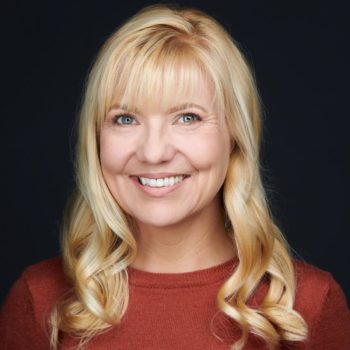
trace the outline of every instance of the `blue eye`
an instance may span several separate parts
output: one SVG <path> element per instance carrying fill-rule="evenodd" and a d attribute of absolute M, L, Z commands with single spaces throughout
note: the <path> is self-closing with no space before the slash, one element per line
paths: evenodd
<path fill-rule="evenodd" d="M 131 116 L 126 114 L 122 115 L 118 115 L 116 117 L 115 115 L 114 122 L 121 125 L 129 125 L 133 124 L 134 120 L 135 119 Z"/>
<path fill-rule="evenodd" d="M 200 116 L 194 113 L 187 113 L 182 115 L 181 115 L 179 119 L 185 124 L 189 124 L 195 121 L 201 120 Z"/>

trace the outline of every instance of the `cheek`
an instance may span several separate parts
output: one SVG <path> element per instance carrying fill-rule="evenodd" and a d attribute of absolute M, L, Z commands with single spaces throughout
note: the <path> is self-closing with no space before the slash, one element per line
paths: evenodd
<path fill-rule="evenodd" d="M 191 163 L 198 169 L 206 169 L 217 168 L 226 172 L 226 169 L 229 157 L 230 151 L 230 140 L 228 132 L 220 132 L 216 130 L 196 135 L 191 138 L 191 142 L 187 142 L 186 146 L 187 152 L 188 157 L 191 159 Z"/>
<path fill-rule="evenodd" d="M 117 138 L 112 136 L 114 135 L 107 131 L 105 132 L 101 132 L 100 141 L 100 159 L 102 170 L 105 174 L 112 173 L 116 173 L 121 172 L 124 166 L 127 161 L 129 153 L 128 144 Z"/>

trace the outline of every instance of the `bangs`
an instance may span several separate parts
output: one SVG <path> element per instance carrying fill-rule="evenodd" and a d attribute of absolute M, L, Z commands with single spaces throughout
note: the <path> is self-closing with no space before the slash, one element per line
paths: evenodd
<path fill-rule="evenodd" d="M 129 110 L 137 110 L 139 106 L 152 110 L 166 110 L 183 103 L 191 102 L 193 96 L 197 94 L 199 87 L 203 84 L 207 84 L 211 92 L 212 99 L 211 103 L 215 104 L 216 100 L 216 89 L 213 82 L 202 61 L 198 56 L 198 50 L 195 50 L 190 43 L 177 40 L 169 40 L 164 43 L 157 41 L 153 43 L 149 43 L 138 49 L 126 50 L 130 52 L 124 54 L 115 64 L 116 70 L 111 74 L 115 77 L 109 104 L 108 109 L 116 102 L 124 106 Z"/>

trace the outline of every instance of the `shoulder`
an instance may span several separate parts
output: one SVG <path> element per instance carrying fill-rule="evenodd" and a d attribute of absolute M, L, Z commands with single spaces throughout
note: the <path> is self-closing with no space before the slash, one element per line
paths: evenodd
<path fill-rule="evenodd" d="M 62 262 L 62 258 L 59 256 L 50 258 L 28 266 L 23 272 L 21 277 L 25 279 L 32 287 L 40 287 L 47 286 L 47 283 L 53 284 L 60 284 L 66 281 L 63 271 Z"/>
<path fill-rule="evenodd" d="M 315 298 L 322 298 L 326 297 L 330 290 L 337 288 L 341 289 L 338 283 L 330 272 L 324 270 L 318 267 L 301 260 L 297 259 L 293 259 L 293 264 L 294 264 L 297 287 L 297 297 L 302 298 L 307 297 L 309 293 Z"/>
<path fill-rule="evenodd" d="M 36 317 L 41 317 L 49 313 L 53 305 L 65 291 L 70 288 L 70 284 L 68 280 L 65 276 L 63 270 L 61 257 L 54 257 L 31 265 L 25 268 L 18 280 L 15 283 L 10 292 L 9 296 L 11 296 L 11 292 L 17 295 L 21 295 L 29 300 L 32 305 L 33 311 Z"/>
<path fill-rule="evenodd" d="M 299 294 L 303 291 L 314 289 L 316 286 L 318 290 L 316 294 L 321 295 L 325 294 L 332 284 L 337 283 L 330 272 L 321 269 L 302 260 L 297 259 L 293 259 L 293 264 L 294 264 L 297 286 L 297 290 Z"/>
<path fill-rule="evenodd" d="M 317 308 L 316 306 L 329 297 L 330 293 L 337 289 L 342 292 L 340 286 L 331 273 L 320 268 L 298 259 L 293 259 L 294 269 L 295 267 L 296 285 L 296 304 L 301 306 Z M 345 300 L 344 293 L 343 295 Z"/>
<path fill-rule="evenodd" d="M 38 299 L 55 299 L 61 295 L 69 286 L 68 280 L 64 274 L 62 263 L 62 258 L 58 256 L 28 266 L 23 272 L 20 278 L 26 285 L 34 301 Z"/>
<path fill-rule="evenodd" d="M 350 328 L 350 315 L 345 295 L 341 287 L 330 272 L 324 270 L 300 260 L 294 259 L 293 262 L 295 270 L 296 280 L 296 285 L 295 308 L 304 318 L 310 326 L 317 326 L 321 321 L 325 324 L 344 322 Z"/>
<path fill-rule="evenodd" d="M 48 317 L 51 312 L 53 306 L 62 294 L 70 287 L 68 281 L 63 273 L 62 262 L 61 258 L 57 257 L 28 266 L 13 285 L 10 290 L 1 309 L 0 316 L 0 338 L 6 349 L 27 349 L 30 343 L 30 349 L 48 349 L 48 344 L 47 331 L 46 327 Z"/>

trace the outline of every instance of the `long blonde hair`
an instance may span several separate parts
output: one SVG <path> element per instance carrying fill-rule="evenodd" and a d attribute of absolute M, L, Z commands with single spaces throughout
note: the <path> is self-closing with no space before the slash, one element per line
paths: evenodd
<path fill-rule="evenodd" d="M 174 98 L 174 82 L 178 91 L 195 89 L 199 74 L 204 74 L 212 86 L 220 116 L 226 120 L 234 146 L 222 192 L 224 208 L 231 225 L 229 234 L 237 249 L 239 263 L 236 269 L 220 288 L 217 295 L 218 308 L 238 324 L 242 332 L 241 338 L 233 345 L 231 349 L 242 349 L 250 332 L 260 336 L 272 347 L 283 341 L 300 341 L 306 339 L 307 329 L 305 321 L 293 308 L 296 288 L 295 276 L 289 248 L 281 232 L 273 222 L 268 208 L 259 170 L 259 147 L 261 131 L 260 105 L 255 83 L 247 63 L 231 37 L 213 18 L 197 10 L 158 5 L 145 8 L 120 27 L 104 44 L 90 72 L 80 116 L 79 133 L 76 158 L 77 190 L 67 208 L 63 226 L 62 251 L 64 271 L 74 286 L 57 302 L 51 313 L 51 349 L 58 349 L 60 334 L 68 333 L 79 336 L 81 348 L 94 336 L 121 322 L 127 308 L 129 295 L 127 267 L 133 262 L 137 251 L 137 245 L 133 235 L 132 220 L 126 215 L 113 198 L 102 176 L 99 158 L 99 133 L 107 112 L 118 95 L 133 105 L 139 99 L 156 103 L 161 92 L 165 102 Z M 261 305 L 256 309 L 249 307 L 247 301 L 265 275 L 269 277 L 269 289 Z"/>

